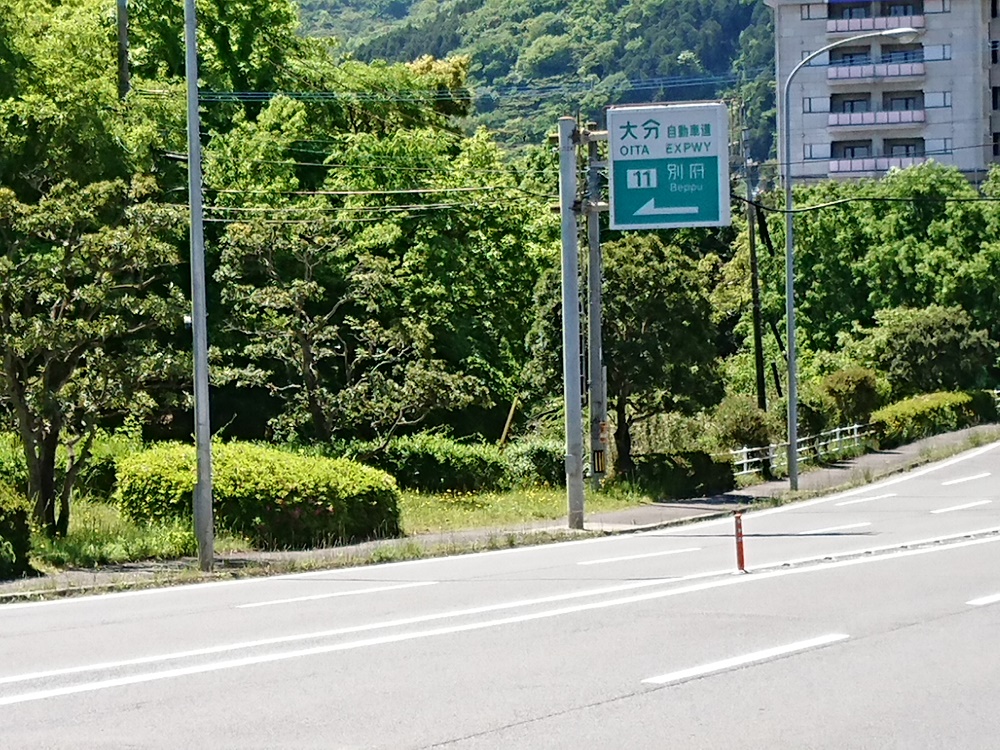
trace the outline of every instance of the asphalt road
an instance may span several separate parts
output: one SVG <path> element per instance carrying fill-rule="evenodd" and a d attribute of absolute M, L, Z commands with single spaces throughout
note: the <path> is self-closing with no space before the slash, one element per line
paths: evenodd
<path fill-rule="evenodd" d="M 1000 689 L 1000 442 L 862 489 L 744 516 L 747 574 L 736 573 L 732 520 L 725 519 L 648 533 L 378 566 L 45 602 L 0 605 L 0 748 L 647 748 L 1000 748 L 996 710 Z"/>

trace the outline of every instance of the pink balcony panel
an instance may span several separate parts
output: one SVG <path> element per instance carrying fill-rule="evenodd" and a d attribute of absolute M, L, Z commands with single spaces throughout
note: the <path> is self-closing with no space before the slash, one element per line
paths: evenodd
<path fill-rule="evenodd" d="M 829 169 L 830 174 L 869 173 L 878 172 L 884 172 L 894 167 L 902 169 L 926 162 L 926 157 L 877 157 L 879 158 L 848 159 L 830 160 Z"/>
<path fill-rule="evenodd" d="M 921 14 L 911 16 L 882 17 L 853 19 L 828 19 L 827 24 L 827 30 L 828 34 L 856 33 L 906 27 L 921 29 L 925 28 L 925 17 Z"/>
<path fill-rule="evenodd" d="M 863 79 L 879 77 L 886 78 L 923 76 L 925 73 L 924 62 L 912 62 L 910 63 L 885 63 L 858 65 L 830 66 L 827 71 L 827 76 L 829 81 Z"/>
<path fill-rule="evenodd" d="M 855 112 L 843 113 L 829 113 L 828 118 L 828 125 L 832 127 L 842 127 L 901 124 L 901 125 L 921 123 L 925 122 L 925 110 L 906 110 L 902 111 Z"/>

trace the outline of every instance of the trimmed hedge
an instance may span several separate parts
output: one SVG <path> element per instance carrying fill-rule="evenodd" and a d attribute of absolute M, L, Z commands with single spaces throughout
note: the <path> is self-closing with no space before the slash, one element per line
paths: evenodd
<path fill-rule="evenodd" d="M 349 460 L 300 455 L 256 444 L 230 443 L 213 445 L 213 504 L 217 526 L 247 536 L 253 543 L 266 548 L 297 548 L 399 535 L 398 489 L 391 476 Z M 171 442 L 121 459 L 118 464 L 118 501 L 124 512 L 135 520 L 147 520 L 190 517 L 196 477 L 195 449 L 191 446 Z"/>
<path fill-rule="evenodd" d="M 671 454 L 648 454 L 635 457 L 636 471 L 630 479 L 647 492 L 665 499 L 674 499 L 709 496 L 728 491 L 736 487 L 733 465 L 729 459 L 716 458 L 706 452 L 696 451 Z"/>
<path fill-rule="evenodd" d="M 511 485 L 511 476 L 507 461 L 499 448 L 491 444 L 478 444 L 463 443 L 441 435 L 422 433 L 391 439 L 386 447 L 380 451 L 374 443 L 359 443 L 352 446 L 349 454 L 366 464 L 382 470 L 393 476 L 402 488 L 428 492 L 465 492 L 508 489 Z"/>
<path fill-rule="evenodd" d="M 0 579 L 7 579 L 19 576 L 31 571 L 30 562 L 31 543 L 30 518 L 30 507 L 27 501 L 4 484 L 0 484 Z"/>
<path fill-rule="evenodd" d="M 504 449 L 503 454 L 507 462 L 513 483 L 520 486 L 564 486 L 566 477 L 565 458 L 565 444 L 560 440 L 527 439 L 511 443 Z"/>
<path fill-rule="evenodd" d="M 881 447 L 891 448 L 926 437 L 967 427 L 980 423 L 997 421 L 997 404 L 993 394 L 976 390 L 975 392 L 940 392 L 915 396 L 890 405 L 872 413 L 871 421 Z"/>

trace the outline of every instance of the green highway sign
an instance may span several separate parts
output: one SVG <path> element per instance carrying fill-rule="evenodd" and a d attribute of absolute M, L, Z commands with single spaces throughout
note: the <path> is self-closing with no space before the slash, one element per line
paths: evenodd
<path fill-rule="evenodd" d="M 613 107 L 608 110 L 607 117 L 611 175 L 609 181 L 610 229 L 622 230 L 730 225 L 729 144 L 729 112 L 725 103 L 701 103 Z"/>

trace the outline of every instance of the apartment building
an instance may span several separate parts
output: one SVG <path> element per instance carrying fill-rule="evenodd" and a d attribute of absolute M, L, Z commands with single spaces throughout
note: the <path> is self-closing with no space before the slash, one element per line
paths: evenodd
<path fill-rule="evenodd" d="M 793 178 L 804 179 L 876 177 L 893 167 L 906 167 L 930 159 L 956 166 L 973 181 L 983 177 L 991 164 L 1000 160 L 1000 51 L 992 39 L 1000 39 L 999 0 L 832 0 L 820 3 L 805 3 L 794 0 L 765 0 L 775 14 L 778 98 L 780 111 L 782 88 L 792 68 L 812 52 L 835 42 L 870 32 L 903 27 L 916 28 L 923 33 L 913 42 L 884 37 L 843 44 L 807 64 L 795 75 L 790 88 L 791 167 Z"/>

